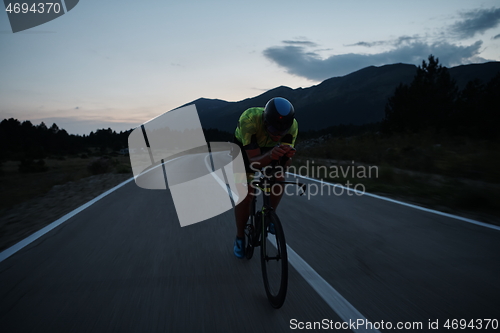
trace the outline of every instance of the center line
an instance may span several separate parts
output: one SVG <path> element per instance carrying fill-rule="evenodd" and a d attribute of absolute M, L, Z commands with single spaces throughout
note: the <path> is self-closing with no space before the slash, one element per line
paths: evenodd
<path fill-rule="evenodd" d="M 355 322 L 362 319 L 365 324 L 368 320 L 322 277 L 303 259 L 287 244 L 288 261 L 306 281 L 322 298 L 339 317 L 345 322 Z M 380 333 L 380 331 L 376 329 L 367 329 L 363 327 L 351 330 L 354 332 L 371 332 Z M 269 238 L 269 240 L 276 248 L 276 243 L 273 238 Z"/>

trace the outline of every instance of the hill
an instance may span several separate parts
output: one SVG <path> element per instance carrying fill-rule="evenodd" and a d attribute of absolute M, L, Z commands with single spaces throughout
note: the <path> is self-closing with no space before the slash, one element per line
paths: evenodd
<path fill-rule="evenodd" d="M 275 88 L 255 97 L 236 102 L 229 102 L 217 99 L 201 98 L 184 105 L 196 104 L 203 128 L 213 128 L 233 132 L 240 114 L 249 107 L 262 106 L 270 99 L 277 96 L 286 98 L 294 104 L 301 130 L 319 130 L 328 127 L 343 124 L 361 125 L 381 121 L 384 116 L 384 108 L 388 98 L 393 94 L 396 87 L 401 83 L 407 84 L 411 82 L 416 72 L 416 66 L 407 64 L 394 64 L 377 67 L 371 66 L 341 77 L 330 78 L 317 85 L 306 88 L 293 89 L 283 86 Z M 487 83 L 500 69 L 500 62 L 488 62 L 490 63 L 465 65 L 449 68 L 450 75 L 457 81 L 458 86 L 461 90 L 470 80 L 478 79 Z"/>

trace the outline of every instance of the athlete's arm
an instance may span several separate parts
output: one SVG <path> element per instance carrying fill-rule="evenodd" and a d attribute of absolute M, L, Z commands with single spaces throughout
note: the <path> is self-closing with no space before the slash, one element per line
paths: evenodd
<path fill-rule="evenodd" d="M 253 169 L 258 170 L 270 164 L 274 160 L 279 160 L 280 157 L 284 156 L 287 152 L 283 147 L 277 146 L 262 155 L 260 148 L 245 150 L 249 159 L 250 165 Z"/>

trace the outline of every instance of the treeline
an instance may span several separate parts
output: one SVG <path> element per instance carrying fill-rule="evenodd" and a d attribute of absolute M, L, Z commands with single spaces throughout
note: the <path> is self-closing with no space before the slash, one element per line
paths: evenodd
<path fill-rule="evenodd" d="M 98 154 L 105 154 L 111 152 L 116 152 L 123 148 L 128 148 L 128 137 L 132 129 L 118 133 L 110 128 L 106 129 L 99 129 L 87 135 L 78 135 L 68 134 L 66 130 L 60 128 L 54 123 L 51 127 L 47 127 L 43 122 L 35 126 L 29 121 L 20 122 L 19 120 L 11 118 L 0 121 L 0 160 L 42 159 L 51 156 L 59 156 L 85 154 L 91 154 L 91 152 Z M 215 129 L 204 129 L 204 133 L 207 141 L 231 141 L 233 134 Z"/>
<path fill-rule="evenodd" d="M 232 133 L 216 129 L 210 128 L 208 129 L 203 129 L 204 134 L 207 142 L 232 142 L 234 135 L 234 133 Z"/>
<path fill-rule="evenodd" d="M 0 159 L 5 160 L 42 159 L 52 155 L 56 156 L 67 155 L 75 155 L 83 153 L 91 153 L 90 148 L 97 148 L 97 151 L 104 153 L 108 150 L 115 151 L 125 148 L 128 144 L 128 136 L 131 130 L 118 133 L 110 129 L 101 129 L 84 136 L 68 134 L 66 130 L 60 128 L 54 123 L 51 127 L 47 127 L 43 122 L 35 126 L 29 121 L 20 122 L 19 120 L 11 118 L 0 121 Z"/>
<path fill-rule="evenodd" d="M 381 123 L 379 122 L 377 123 L 372 123 L 361 125 L 355 125 L 351 124 L 345 125 L 344 124 L 332 126 L 324 129 L 319 130 L 299 131 L 298 140 L 305 140 L 320 137 L 327 135 L 333 137 L 348 137 L 362 134 L 368 132 L 375 132 L 379 131 Z"/>
<path fill-rule="evenodd" d="M 496 128 L 500 122 L 500 72 L 486 84 L 478 80 L 470 81 L 463 90 L 459 91 L 456 81 L 452 79 L 447 69 L 439 64 L 438 59 L 430 55 L 427 62 L 423 60 L 422 65 L 418 67 L 414 79 L 409 85 L 401 84 L 396 88 L 393 96 L 389 98 L 385 111 L 385 118 L 381 124 L 381 129 L 384 134 L 403 133 L 417 133 L 423 130 L 429 130 L 442 134 L 456 136 L 462 136 L 479 139 L 498 139 L 500 131 Z"/>

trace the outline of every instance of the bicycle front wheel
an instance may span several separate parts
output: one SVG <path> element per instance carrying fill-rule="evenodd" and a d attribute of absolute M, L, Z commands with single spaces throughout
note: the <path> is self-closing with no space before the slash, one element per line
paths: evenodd
<path fill-rule="evenodd" d="M 253 217 L 251 218 L 250 218 L 245 227 L 245 232 L 244 230 L 245 236 L 245 242 L 246 246 L 245 251 L 245 256 L 249 261 L 252 257 L 254 252 L 254 246 L 255 240 L 254 242 L 255 229 L 254 225 L 255 226 Z"/>
<path fill-rule="evenodd" d="M 286 243 L 282 226 L 277 216 L 274 211 L 269 211 L 264 218 L 264 228 L 262 237 L 261 252 L 261 261 L 264 284 L 267 296 L 271 304 L 275 308 L 280 308 L 283 304 L 287 293 L 288 275 L 288 265 Z M 268 226 L 272 223 L 274 226 L 275 235 L 271 234 Z"/>

